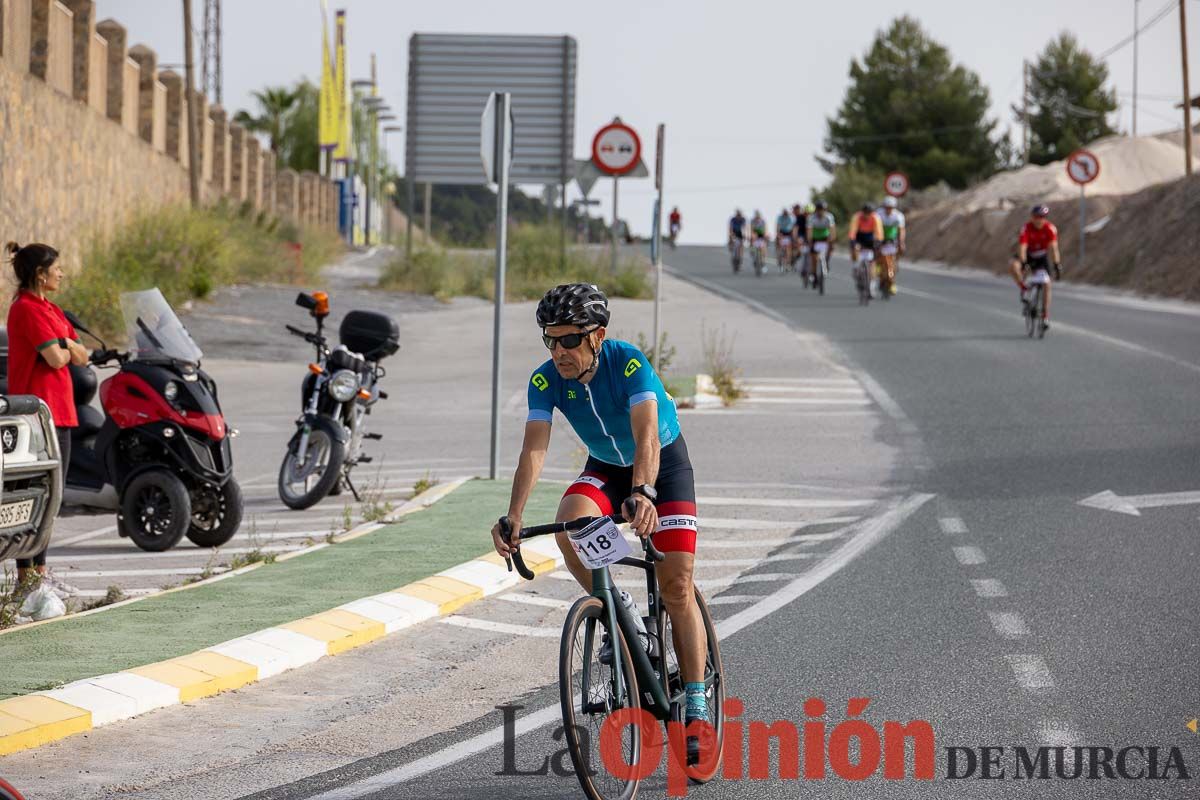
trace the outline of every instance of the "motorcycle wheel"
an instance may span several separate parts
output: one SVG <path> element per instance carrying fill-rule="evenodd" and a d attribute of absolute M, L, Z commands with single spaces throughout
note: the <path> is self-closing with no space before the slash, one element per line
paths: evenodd
<path fill-rule="evenodd" d="M 215 487 L 207 485 L 191 492 L 191 523 L 186 534 L 187 538 L 199 547 L 216 548 L 228 542 L 239 529 L 243 514 L 243 500 L 240 487 L 235 479 L 230 477 L 222 487 Z"/>
<path fill-rule="evenodd" d="M 296 451 L 298 439 L 291 445 L 281 465 L 278 481 L 278 490 L 281 501 L 292 510 L 301 510 L 311 507 L 328 495 L 340 477 L 341 467 L 345 459 L 345 445 L 319 427 L 314 427 L 309 434 L 308 450 L 304 465 L 297 464 Z M 288 481 L 289 477 L 294 477 L 299 474 L 303 475 L 298 480 L 302 481 L 303 489 L 294 488 L 297 480 Z"/>
<path fill-rule="evenodd" d="M 152 552 L 160 552 L 168 550 L 177 544 L 187 532 L 191 519 L 191 504 L 187 488 L 178 477 L 164 469 L 152 469 L 137 475 L 124 490 L 121 500 L 121 513 L 119 522 L 131 540 L 141 549 Z"/>

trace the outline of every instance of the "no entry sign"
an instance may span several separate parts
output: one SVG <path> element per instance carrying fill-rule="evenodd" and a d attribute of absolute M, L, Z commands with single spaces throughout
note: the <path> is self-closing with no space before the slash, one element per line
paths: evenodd
<path fill-rule="evenodd" d="M 618 176 L 630 172 L 640 163 L 641 145 L 638 135 L 632 128 L 616 120 L 598 131 L 593 139 L 592 150 L 592 159 L 597 168 L 609 175 Z"/>

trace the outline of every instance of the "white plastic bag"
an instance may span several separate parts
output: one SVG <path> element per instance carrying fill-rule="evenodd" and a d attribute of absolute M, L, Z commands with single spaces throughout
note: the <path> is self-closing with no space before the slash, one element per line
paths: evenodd
<path fill-rule="evenodd" d="M 47 584 L 43 583 L 27 596 L 20 610 L 21 614 L 31 617 L 35 621 L 50 619 L 64 615 L 66 610 L 64 603 Z"/>

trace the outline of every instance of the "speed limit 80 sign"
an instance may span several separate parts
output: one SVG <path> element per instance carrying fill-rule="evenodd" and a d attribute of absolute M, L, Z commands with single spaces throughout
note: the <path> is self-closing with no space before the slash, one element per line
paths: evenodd
<path fill-rule="evenodd" d="M 887 194 L 893 197 L 902 197 L 908 193 L 910 186 L 908 177 L 903 172 L 895 171 L 888 174 L 885 178 L 884 185 L 884 189 Z"/>

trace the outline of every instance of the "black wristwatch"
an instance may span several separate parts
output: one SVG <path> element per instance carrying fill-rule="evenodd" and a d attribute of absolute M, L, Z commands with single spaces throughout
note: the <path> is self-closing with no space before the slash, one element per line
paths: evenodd
<path fill-rule="evenodd" d="M 657 493 L 654 487 L 650 483 L 632 487 L 632 493 L 642 495 L 653 503 L 657 502 Z"/>
<path fill-rule="evenodd" d="M 68 340 L 64 337 L 60 337 L 58 340 L 58 345 L 63 349 L 69 349 Z"/>

